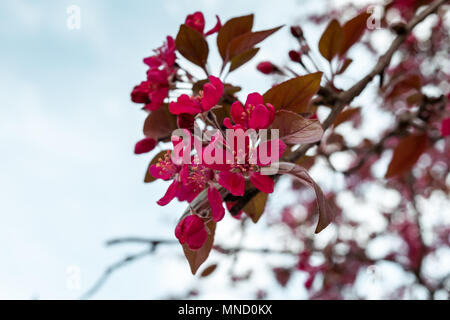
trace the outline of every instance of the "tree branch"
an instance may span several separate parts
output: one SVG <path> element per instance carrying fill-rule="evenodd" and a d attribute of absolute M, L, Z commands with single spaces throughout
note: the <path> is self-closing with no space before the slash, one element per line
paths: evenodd
<path fill-rule="evenodd" d="M 418 24 L 431 14 L 435 12 L 439 7 L 450 0 L 436 0 L 425 9 L 413 18 L 409 23 L 405 25 L 400 34 L 398 34 L 385 54 L 380 57 L 377 63 L 371 72 L 351 87 L 351 88 L 336 95 L 332 95 L 328 90 L 322 88 L 319 93 L 323 98 L 323 102 L 330 103 L 335 103 L 331 112 L 322 124 L 323 129 L 326 130 L 330 127 L 336 118 L 345 107 L 352 102 L 354 98 L 358 96 L 375 77 L 382 74 L 389 65 L 394 54 L 401 46 L 417 24 Z M 230 210 L 231 214 L 236 215 L 259 191 L 255 188 L 248 189 L 242 198 L 236 199 L 227 193 L 224 201 L 230 201 L 237 200 L 236 204 Z M 321 143 L 305 144 L 298 149 L 287 156 L 284 160 L 290 162 L 295 162 L 304 155 L 312 147 Z M 273 180 L 278 180 L 278 174 Z M 203 199 L 203 202 L 208 200 Z"/>

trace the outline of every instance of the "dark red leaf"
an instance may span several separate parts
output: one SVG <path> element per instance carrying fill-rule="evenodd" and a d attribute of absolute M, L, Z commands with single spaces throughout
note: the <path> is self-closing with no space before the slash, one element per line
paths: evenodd
<path fill-rule="evenodd" d="M 264 40 L 269 36 L 279 30 L 283 26 L 280 26 L 272 29 L 255 32 L 248 32 L 239 36 L 231 41 L 228 45 L 226 55 L 225 62 L 229 61 L 238 55 L 247 51 L 253 48 L 257 44 Z"/>
<path fill-rule="evenodd" d="M 231 60 L 231 63 L 229 71 L 231 72 L 235 70 L 243 65 L 249 61 L 258 53 L 259 49 L 260 48 L 253 48 L 238 55 Z"/>
<path fill-rule="evenodd" d="M 209 48 L 207 43 L 205 39 L 202 34 L 195 30 L 183 24 L 181 25 L 175 41 L 177 50 L 188 60 L 197 65 L 203 68 L 205 67 L 209 52 Z"/>
<path fill-rule="evenodd" d="M 182 245 L 185 256 L 190 266 L 192 274 L 196 273 L 198 269 L 208 257 L 212 248 L 214 240 L 215 231 L 216 223 L 212 221 L 206 224 L 208 231 L 208 236 L 206 241 L 204 245 L 198 250 L 194 251 L 188 248 L 187 244 Z"/>
<path fill-rule="evenodd" d="M 334 219 L 336 210 L 332 204 L 327 200 L 323 193 L 321 189 L 314 181 L 309 175 L 306 169 L 298 165 L 290 163 L 280 163 L 280 173 L 289 174 L 297 178 L 301 182 L 314 190 L 316 197 L 316 201 L 319 215 L 319 219 L 316 228 L 315 233 L 319 233 L 321 231 L 331 223 Z"/>
<path fill-rule="evenodd" d="M 254 17 L 252 13 L 251 15 L 244 16 L 233 18 L 226 22 L 219 31 L 217 38 L 217 44 L 219 52 L 224 61 L 226 57 L 227 48 L 230 42 L 235 38 L 243 34 L 251 31 L 253 24 L 253 19 Z"/>
<path fill-rule="evenodd" d="M 322 56 L 326 59 L 331 62 L 331 61 L 339 52 L 342 42 L 343 36 L 343 32 L 341 27 L 339 23 L 335 18 L 329 24 L 322 35 L 319 42 L 319 50 Z"/>
<path fill-rule="evenodd" d="M 394 153 L 385 176 L 385 178 L 391 178 L 410 171 L 420 157 L 426 149 L 428 145 L 428 138 L 427 134 L 411 134 L 401 139 L 399 143 L 394 150 Z"/>
<path fill-rule="evenodd" d="M 366 12 L 362 12 L 362 13 L 353 18 L 345 23 L 342 27 L 343 35 L 342 44 L 340 48 L 339 55 L 341 56 L 345 55 L 352 45 L 353 46 L 361 37 L 364 33 L 366 29 L 367 23 L 368 18 L 370 17 L 370 13 Z"/>
<path fill-rule="evenodd" d="M 312 97 L 316 94 L 320 87 L 320 83 L 322 75 L 322 71 L 294 78 L 277 85 L 266 92 L 263 97 L 266 103 L 270 103 L 277 109 L 285 109 L 300 113 L 309 112 L 309 104 Z"/>
<path fill-rule="evenodd" d="M 167 106 L 163 106 L 156 110 L 151 112 L 147 117 L 144 123 L 143 132 L 146 137 L 150 137 L 156 140 L 165 139 L 170 137 L 173 130 L 177 129 L 176 122 L 176 117 L 169 112 Z"/>
<path fill-rule="evenodd" d="M 285 110 L 278 110 L 276 113 L 272 128 L 279 130 L 279 138 L 288 144 L 301 144 L 317 142 L 322 138 L 323 130 L 318 120 L 314 120 L 306 119 L 299 115 L 291 111 Z"/>

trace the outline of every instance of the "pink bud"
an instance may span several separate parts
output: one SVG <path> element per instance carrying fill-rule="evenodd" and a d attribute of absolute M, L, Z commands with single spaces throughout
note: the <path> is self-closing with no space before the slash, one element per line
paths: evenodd
<path fill-rule="evenodd" d="M 303 38 L 303 32 L 300 26 L 296 25 L 298 26 L 291 26 L 290 30 L 292 35 L 296 38 Z"/>
<path fill-rule="evenodd" d="M 300 53 L 299 52 L 294 50 L 290 50 L 289 52 L 289 56 L 292 61 L 295 62 L 299 62 L 301 57 Z"/>
<path fill-rule="evenodd" d="M 134 152 L 136 153 L 134 154 L 139 154 L 146 153 L 154 149 L 156 145 L 156 140 L 152 138 L 145 138 L 136 143 Z"/>
<path fill-rule="evenodd" d="M 272 63 L 268 61 L 263 61 L 265 62 L 260 62 L 257 66 L 257 70 L 265 74 L 269 74 L 274 72 L 276 69 L 276 68 Z"/>

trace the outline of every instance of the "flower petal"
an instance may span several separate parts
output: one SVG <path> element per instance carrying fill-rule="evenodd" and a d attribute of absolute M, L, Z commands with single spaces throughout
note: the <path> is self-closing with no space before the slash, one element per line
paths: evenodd
<path fill-rule="evenodd" d="M 262 104 L 258 104 L 253 110 L 250 115 L 249 122 L 249 128 L 256 129 L 266 129 L 270 120 L 270 113 L 266 107 Z"/>
<path fill-rule="evenodd" d="M 243 196 L 245 191 L 245 179 L 243 175 L 238 173 L 235 173 L 227 171 L 219 172 L 219 176 L 218 183 L 232 193 L 233 195 L 238 196 Z"/>
<path fill-rule="evenodd" d="M 274 188 L 274 183 L 273 179 L 270 178 L 270 176 L 264 175 L 258 172 L 253 172 L 250 176 L 250 180 L 255 187 L 261 191 L 268 194 L 273 192 Z"/>
<path fill-rule="evenodd" d="M 253 156 L 257 156 L 257 161 L 256 163 L 260 166 L 267 166 L 276 161 L 282 156 L 286 148 L 285 143 L 279 139 L 275 139 L 277 140 L 272 140 L 261 142 L 257 148 L 257 149 Z"/>
<path fill-rule="evenodd" d="M 211 208 L 212 216 L 212 220 L 216 222 L 217 222 L 223 219 L 225 212 L 225 210 L 222 203 L 223 201 L 219 191 L 213 186 L 210 186 L 208 190 L 208 198 Z"/>
<path fill-rule="evenodd" d="M 246 114 L 242 105 L 239 101 L 237 101 L 232 104 L 230 111 L 231 116 L 234 123 L 239 124 L 245 126 L 245 122 Z"/>
<path fill-rule="evenodd" d="M 219 101 L 221 96 L 222 96 L 224 87 L 223 84 L 219 78 L 213 76 L 209 76 L 210 83 L 206 83 L 203 87 L 203 92 L 202 105 L 203 111 L 207 111 L 209 110 L 216 105 Z"/>
<path fill-rule="evenodd" d="M 221 29 L 222 25 L 220 19 L 218 15 L 216 15 L 217 22 L 215 26 L 212 29 L 205 33 L 205 36 L 208 36 L 213 34 L 217 32 Z"/>
<path fill-rule="evenodd" d="M 262 96 L 259 93 L 255 92 L 248 95 L 247 98 L 245 105 L 246 108 L 251 105 L 254 106 L 261 104 L 264 104 L 264 100 Z"/>
<path fill-rule="evenodd" d="M 179 185 L 180 183 L 176 180 L 174 180 L 171 184 L 167 190 L 165 194 L 161 199 L 157 201 L 158 205 L 163 206 L 164 206 L 171 202 L 176 195 L 178 190 Z"/>
<path fill-rule="evenodd" d="M 201 112 L 201 110 L 195 101 L 192 100 L 188 95 L 184 94 L 180 96 L 179 96 L 177 100 L 177 102 L 171 102 L 169 105 L 169 110 L 172 114 L 179 115 L 184 113 L 188 114 L 195 115 Z"/>

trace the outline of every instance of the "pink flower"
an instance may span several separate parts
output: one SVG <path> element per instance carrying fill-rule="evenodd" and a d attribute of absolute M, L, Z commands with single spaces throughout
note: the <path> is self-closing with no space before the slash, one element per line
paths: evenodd
<path fill-rule="evenodd" d="M 213 107 L 217 105 L 223 93 L 224 86 L 220 79 L 211 75 L 209 78 L 210 82 L 205 84 L 203 87 L 203 91 L 201 91 L 199 95 L 194 97 L 189 97 L 188 95 L 184 94 L 178 97 L 177 102 L 171 102 L 169 105 L 169 111 L 173 114 L 179 115 L 183 114 L 187 114 L 194 115 L 208 111 Z"/>
<path fill-rule="evenodd" d="M 197 31 L 206 37 L 219 31 L 221 27 L 221 22 L 218 16 L 216 14 L 217 21 L 215 26 L 210 30 L 205 33 L 204 34 L 205 21 L 204 16 L 202 12 L 195 12 L 195 13 L 188 15 L 185 21 L 185 24 L 189 27 Z"/>
<path fill-rule="evenodd" d="M 151 68 L 163 66 L 168 67 L 172 67 L 175 63 L 176 57 L 175 50 L 176 52 L 176 47 L 174 39 L 170 36 L 167 36 L 166 41 L 161 47 L 155 50 L 155 55 L 150 57 L 144 58 L 143 62 Z"/>
<path fill-rule="evenodd" d="M 441 126 L 441 132 L 443 137 L 448 136 L 450 135 L 450 118 L 447 118 L 443 120 Z"/>
<path fill-rule="evenodd" d="M 229 118 L 224 119 L 224 125 L 228 128 L 237 128 L 239 127 L 245 129 L 266 129 L 272 124 L 275 114 L 275 108 L 269 103 L 265 104 L 262 96 L 258 93 L 250 93 L 248 96 L 244 107 L 239 101 L 233 103 L 230 111 L 232 120 L 237 126 L 233 126 Z"/>
<path fill-rule="evenodd" d="M 202 219 L 196 215 L 190 215 L 181 220 L 176 227 L 175 231 L 175 235 L 181 244 L 187 243 L 188 247 L 192 250 L 198 250 L 203 246 L 206 241 L 207 237 L 207 232 L 205 228 L 205 225 Z"/>
<path fill-rule="evenodd" d="M 213 186 L 211 185 L 208 190 L 208 199 L 210 203 L 212 216 L 212 220 L 216 222 L 222 220 L 225 214 L 225 210 L 223 206 L 223 201 L 219 191 Z"/>
<path fill-rule="evenodd" d="M 181 150 L 180 158 L 176 157 L 172 157 L 171 151 L 168 151 L 163 158 L 160 158 L 156 164 L 150 166 L 150 173 L 153 177 L 165 180 L 173 180 L 165 194 L 157 203 L 162 206 L 166 205 L 172 201 L 175 197 L 180 201 L 186 201 L 190 203 L 195 197 L 207 187 L 209 183 L 214 177 L 213 171 L 209 168 L 197 163 L 187 164 L 178 164 L 178 160 L 182 160 L 183 156 L 183 150 Z M 171 138 L 175 149 L 182 140 L 175 136 Z M 219 204 L 216 197 L 210 199 L 210 202 L 216 201 L 216 208 L 221 205 L 222 199 Z M 221 214 L 217 211 L 217 215 Z M 173 159 L 173 158 L 175 158 L 176 164 Z"/>
<path fill-rule="evenodd" d="M 286 146 L 280 139 L 261 142 L 256 147 L 245 145 L 245 150 L 239 149 L 239 143 L 231 144 L 220 139 L 215 139 L 203 150 L 203 157 L 206 166 L 219 171 L 217 182 L 235 196 L 243 196 L 245 191 L 245 181 L 247 177 L 258 190 L 267 193 L 272 193 L 274 189 L 274 182 L 272 178 L 266 175 L 259 173 L 262 167 L 268 166 L 279 159 L 285 150 Z M 207 150 L 212 153 L 210 150 L 217 152 L 222 152 L 223 157 L 215 157 L 214 154 L 208 162 L 208 157 Z M 245 135 L 245 133 L 241 128 L 235 131 L 236 138 L 240 134 Z M 274 154 L 271 153 L 272 143 L 277 148 Z M 250 143 L 248 138 L 245 143 Z M 265 157 L 260 156 L 265 152 Z M 230 155 L 233 159 L 229 159 Z M 215 162 L 220 161 L 220 163 Z"/>
<path fill-rule="evenodd" d="M 146 153 L 154 149 L 156 145 L 156 140 L 152 138 L 145 138 L 136 143 L 134 152 L 136 153 L 134 154 L 139 154 Z"/>
<path fill-rule="evenodd" d="M 147 80 L 140 83 L 139 85 L 135 86 L 131 94 L 131 100 L 136 103 L 145 103 L 145 109 L 152 111 L 161 107 L 164 101 L 168 96 L 170 79 L 172 79 L 177 69 L 175 62 L 176 57 L 175 52 L 176 48 L 175 43 L 172 37 L 168 36 L 166 41 L 163 46 L 155 50 L 155 55 L 148 57 L 143 60 L 149 67 L 147 74 Z"/>
<path fill-rule="evenodd" d="M 275 72 L 277 68 L 270 62 L 268 61 L 263 61 L 265 62 L 260 62 L 257 66 L 257 70 L 265 74 L 269 74 Z"/>

